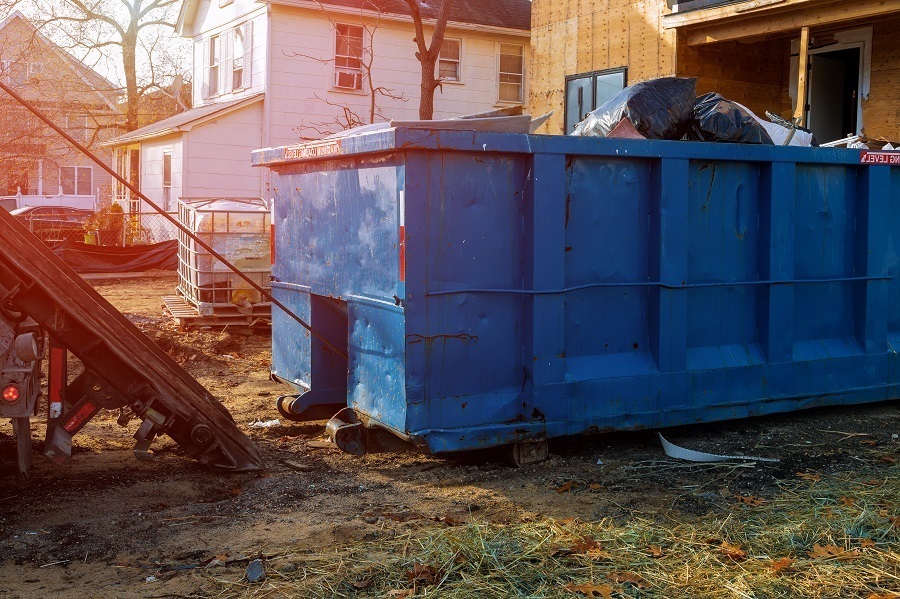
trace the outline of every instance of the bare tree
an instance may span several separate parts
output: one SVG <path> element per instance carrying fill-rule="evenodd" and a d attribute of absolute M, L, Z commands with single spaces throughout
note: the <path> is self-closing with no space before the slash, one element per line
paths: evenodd
<path fill-rule="evenodd" d="M 417 50 L 415 55 L 421 66 L 421 92 L 419 110 L 419 119 L 424 120 L 432 120 L 434 111 L 434 100 L 435 92 L 441 85 L 441 80 L 436 77 L 436 66 L 440 53 L 453 0 L 440 0 L 440 6 L 430 44 L 426 44 L 423 21 L 421 10 L 422 4 L 421 0 L 405 0 L 409 7 L 415 25 Z"/>
<path fill-rule="evenodd" d="M 94 55 L 97 60 L 107 60 L 124 78 L 125 118 L 121 128 L 127 132 L 141 127 L 140 109 L 142 96 L 148 92 L 164 89 L 175 74 L 168 69 L 163 74 L 158 56 L 162 47 L 175 41 L 172 35 L 178 0 L 33 0 L 37 14 L 43 15 L 38 21 L 39 26 L 59 45 L 71 50 L 79 50 L 87 56 Z M 161 61 L 171 68 L 172 60 Z"/>
<path fill-rule="evenodd" d="M 376 34 L 381 23 L 382 13 L 381 9 L 373 3 L 368 1 L 361 4 L 360 11 L 363 34 L 362 44 L 358 47 L 346 40 L 345 41 L 352 56 L 359 62 L 362 75 L 362 82 L 366 87 L 368 101 L 367 114 L 361 115 L 346 103 L 334 101 L 315 93 L 313 99 L 338 110 L 337 114 L 321 122 L 304 122 L 295 130 L 311 129 L 321 136 L 375 122 L 376 118 L 387 120 L 379 103 L 379 98 L 403 102 L 407 102 L 409 98 L 402 93 L 381 85 L 377 85 L 372 73 L 376 56 L 374 48 Z M 323 64 L 330 65 L 335 62 L 336 58 L 323 58 L 293 51 L 289 56 L 303 58 Z M 320 9 L 329 21 L 334 30 L 338 32 L 338 25 L 332 18 L 324 5 L 317 1 Z M 376 13 L 374 20 L 365 18 L 364 12 L 368 10 Z"/>

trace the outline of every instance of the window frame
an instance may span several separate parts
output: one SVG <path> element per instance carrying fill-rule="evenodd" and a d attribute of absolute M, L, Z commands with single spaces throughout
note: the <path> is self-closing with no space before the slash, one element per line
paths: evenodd
<path fill-rule="evenodd" d="M 73 166 L 60 166 L 58 173 L 59 188 L 63 195 L 86 196 L 90 196 L 94 195 L 93 190 L 93 166 L 71 165 Z M 63 187 L 63 178 L 62 174 L 64 169 L 73 169 L 72 189 L 73 193 L 67 193 Z M 89 175 L 89 180 L 88 189 L 89 193 L 85 194 L 78 193 L 79 189 L 79 183 L 84 181 L 80 178 L 81 171 L 88 171 Z"/>
<path fill-rule="evenodd" d="M 223 90 L 219 89 L 220 77 L 219 71 L 221 67 L 221 54 L 220 33 L 209 37 L 209 51 L 207 71 L 206 75 L 207 79 L 207 97 L 214 97 L 223 93 Z M 213 62 L 214 56 L 216 60 Z M 212 75 L 215 71 L 215 76 Z"/>
<path fill-rule="evenodd" d="M 442 58 L 440 52 L 439 53 L 436 63 L 436 78 L 442 82 L 440 83 L 460 84 L 464 84 L 463 71 L 464 41 L 462 38 L 445 37 L 443 42 L 449 41 L 458 42 L 459 46 L 458 58 L 455 60 Z M 457 79 L 444 79 L 440 77 L 441 69 L 441 61 L 450 62 L 455 62 L 457 66 Z M 443 51 L 443 44 L 442 42 L 441 51 Z"/>
<path fill-rule="evenodd" d="M 498 104 L 509 105 L 524 104 L 526 92 L 525 85 L 525 75 L 527 71 L 525 43 L 498 42 L 496 55 L 497 65 L 497 93 L 496 95 Z M 501 66 L 504 46 L 515 46 L 521 48 L 522 68 L 521 73 L 517 73 L 505 72 L 501 70 Z M 501 92 L 502 86 L 505 82 L 501 81 L 503 75 L 521 76 L 521 80 L 519 100 L 506 100 L 501 98 Z"/>
<path fill-rule="evenodd" d="M 231 72 L 231 88 L 232 92 L 244 89 L 244 77 L 243 72 L 245 67 L 244 62 L 244 42 L 246 35 L 246 23 L 241 24 L 232 28 L 231 33 L 233 37 L 232 41 Z M 237 68 L 236 63 L 238 59 L 235 54 L 240 46 L 240 69 Z M 237 43 L 240 39 L 240 44 Z"/>
<path fill-rule="evenodd" d="M 163 208 L 166 212 L 170 210 L 172 187 L 173 164 L 172 161 L 172 151 L 170 148 L 163 151 L 162 158 L 162 183 L 161 185 L 163 193 Z M 167 161 L 168 163 L 168 173 L 167 170 Z"/>
<path fill-rule="evenodd" d="M 341 92 L 359 93 L 363 91 L 363 81 L 364 77 L 363 60 L 363 56 L 365 52 L 365 39 L 366 31 L 364 26 L 360 25 L 345 23 L 334 23 L 334 60 L 331 90 Z M 358 57 L 351 54 L 338 54 L 338 48 L 340 40 L 340 27 L 359 29 L 360 50 Z M 358 86 L 353 88 L 340 86 L 337 85 L 337 77 L 340 72 L 358 73 Z M 359 64 L 358 68 L 338 64 L 341 60 L 352 61 L 356 60 Z M 351 37 L 346 35 L 348 42 L 348 48 L 350 47 L 349 40 L 356 39 L 356 36 Z"/>
<path fill-rule="evenodd" d="M 574 80 L 590 78 L 591 100 L 592 111 L 599 107 L 596 104 L 596 81 L 598 76 L 621 73 L 623 76 L 623 89 L 628 86 L 628 66 L 623 66 L 570 75 L 565 76 L 563 91 L 564 95 L 563 99 L 564 113 L 563 118 L 564 134 L 567 135 L 573 132 L 565 129 L 569 120 L 568 95 L 568 86 L 570 81 Z M 579 119 L 579 122 L 583 119 Z"/>

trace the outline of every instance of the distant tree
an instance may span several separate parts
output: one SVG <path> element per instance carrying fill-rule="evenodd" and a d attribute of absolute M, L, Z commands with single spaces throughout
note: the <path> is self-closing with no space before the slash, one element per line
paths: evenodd
<path fill-rule="evenodd" d="M 436 66 L 441 50 L 453 0 L 439 0 L 440 6 L 430 44 L 426 44 L 422 13 L 422 0 L 405 0 L 408 5 L 415 25 L 417 50 L 415 55 L 421 66 L 421 72 L 419 116 L 421 120 L 433 120 L 435 91 L 441 86 L 441 81 L 436 75 Z M 489 3 L 485 2 L 485 10 L 490 10 Z"/>
<path fill-rule="evenodd" d="M 124 121 L 120 127 L 127 132 L 142 126 L 140 111 L 142 97 L 149 92 L 165 90 L 183 69 L 177 56 L 182 41 L 172 35 L 178 4 L 178 0 L 25 0 L 34 5 L 34 14 L 40 15 L 35 22 L 51 39 L 64 48 L 92 57 L 97 61 L 105 60 L 124 77 Z"/>

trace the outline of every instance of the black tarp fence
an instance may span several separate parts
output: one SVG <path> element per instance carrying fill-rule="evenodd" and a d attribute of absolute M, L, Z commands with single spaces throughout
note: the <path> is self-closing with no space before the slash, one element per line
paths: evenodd
<path fill-rule="evenodd" d="M 78 273 L 114 273 L 137 272 L 152 270 L 177 270 L 177 239 L 153 244 L 121 247 L 86 244 L 82 242 L 70 241 L 60 242 L 52 247 L 53 252 Z"/>

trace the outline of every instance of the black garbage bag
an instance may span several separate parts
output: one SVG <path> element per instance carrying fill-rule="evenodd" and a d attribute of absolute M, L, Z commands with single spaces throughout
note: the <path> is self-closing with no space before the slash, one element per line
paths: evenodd
<path fill-rule="evenodd" d="M 689 138 L 696 141 L 724 142 L 773 145 L 774 143 L 767 131 L 751 113 L 741 105 L 726 99 L 718 93 L 708 93 L 696 99 L 693 110 L 693 117 Z"/>
<path fill-rule="evenodd" d="M 693 114 L 694 102 L 696 95 L 696 79 L 667 77 L 642 82 L 628 87 L 591 113 L 579 124 L 571 136 L 604 137 L 626 117 L 640 134 L 651 139 L 681 140 L 689 129 Z"/>

